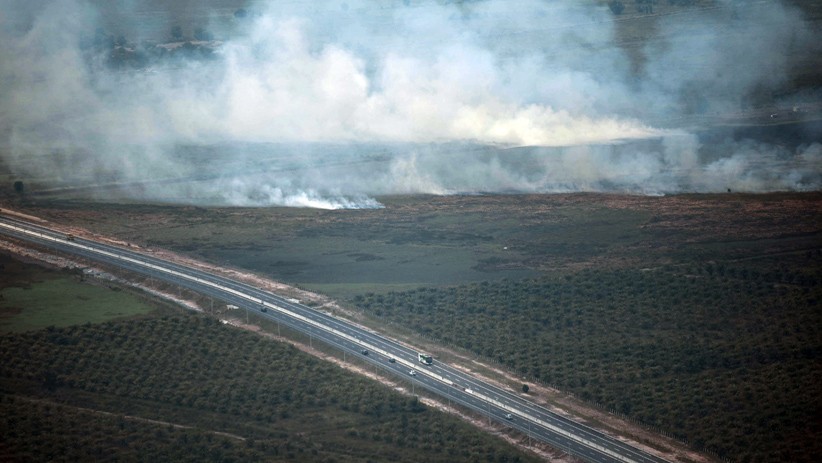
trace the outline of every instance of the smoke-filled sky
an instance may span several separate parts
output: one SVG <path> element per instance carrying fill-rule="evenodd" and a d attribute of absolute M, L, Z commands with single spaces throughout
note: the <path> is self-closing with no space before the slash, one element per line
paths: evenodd
<path fill-rule="evenodd" d="M 822 149 L 816 133 L 797 145 L 712 136 L 709 147 L 694 122 L 742 116 L 764 105 L 784 117 L 822 101 L 818 87 L 789 92 L 795 56 L 821 52 L 822 37 L 797 9 L 778 1 L 702 1 L 690 9 L 665 10 L 653 21 L 653 40 L 635 41 L 626 34 L 637 20 L 614 16 L 605 3 L 593 0 L 381 1 L 376 0 L 235 2 L 215 0 L 210 7 L 201 2 L 41 0 L 0 0 L 0 153 L 18 179 L 36 178 L 44 186 L 120 185 L 118 193 L 138 198 L 200 204 L 281 205 L 330 208 L 378 206 L 375 195 L 429 193 L 613 191 L 652 194 L 700 191 L 818 190 L 822 184 Z M 179 23 L 188 37 L 196 26 L 213 32 L 218 43 L 213 59 L 162 59 L 137 68 L 115 69 L 88 45 L 98 29 L 127 38 L 129 49 L 147 41 L 169 43 L 170 27 Z M 233 11 L 241 6 L 250 11 L 246 18 L 234 18 Z M 763 103 L 761 94 L 780 97 Z"/>

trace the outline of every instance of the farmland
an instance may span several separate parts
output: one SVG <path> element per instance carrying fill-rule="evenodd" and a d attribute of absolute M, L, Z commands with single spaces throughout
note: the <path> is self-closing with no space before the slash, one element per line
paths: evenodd
<path fill-rule="evenodd" d="M 379 460 L 402 461 L 530 461 L 534 460 L 498 438 L 492 438 L 453 417 L 422 405 L 415 397 L 408 397 L 315 358 L 288 345 L 224 325 L 209 317 L 187 314 L 160 314 L 150 317 L 2 335 L 0 345 L 6 359 L 0 367 L 0 427 L 5 430 L 2 450 L 5 461 L 85 461 L 111 457 L 123 461 L 167 460 L 180 461 L 229 461 L 272 460 L 353 462 Z"/>
<path fill-rule="evenodd" d="M 116 204 L 90 205 L 75 201 L 36 200 L 27 205 L 28 212 L 148 246 L 169 248 L 220 264 L 250 269 L 260 274 L 331 295 L 382 329 L 458 348 L 535 381 L 572 392 L 592 404 L 613 411 L 727 457 L 755 461 L 812 461 L 815 445 L 803 437 L 819 432 L 811 418 L 819 409 L 819 305 L 822 270 L 819 266 L 822 198 L 818 193 L 782 193 L 765 195 L 728 194 L 651 197 L 592 194 L 386 197 L 384 209 L 327 211 L 283 208 L 228 209 Z"/>
<path fill-rule="evenodd" d="M 496 21 L 510 5 L 460 1 L 333 2 L 305 8 L 285 1 L 272 8 L 239 0 L 197 2 L 96 2 L 100 10 L 72 26 L 54 9 L 38 27 L 26 13 L 7 20 L 10 51 L 20 62 L 1 73 L 9 95 L 0 99 L 0 206 L 45 219 L 82 237 L 104 236 L 135 249 L 175 252 L 226 269 L 248 272 L 334 299 L 326 308 L 521 391 L 524 383 L 535 400 L 561 408 L 560 394 L 610 432 L 629 422 L 647 434 L 670 436 L 710 458 L 747 462 L 816 461 L 822 452 L 822 241 L 822 98 L 822 54 L 815 36 L 822 28 L 822 1 L 598 0 L 585 4 L 554 2 L 528 21 Z M 0 255 L 0 429 L 6 430 L 0 459 L 87 461 L 110 455 L 123 460 L 472 461 L 528 461 L 532 456 L 396 391 L 317 360 L 285 343 L 220 324 L 208 315 L 188 313 L 117 281 L 90 275 L 91 269 L 41 268 L 12 253 Z M 443 14 L 436 33 L 456 28 L 446 51 L 424 47 L 426 27 L 405 29 L 395 19 L 421 20 Z M 276 15 L 279 6 L 306 14 L 304 29 Z"/>

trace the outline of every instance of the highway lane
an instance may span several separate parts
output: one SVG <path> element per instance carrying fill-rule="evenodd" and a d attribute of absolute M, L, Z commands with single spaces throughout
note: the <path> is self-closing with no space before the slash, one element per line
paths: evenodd
<path fill-rule="evenodd" d="M 106 263 L 182 286 L 248 310 L 253 310 L 260 316 L 283 324 L 352 355 L 356 355 L 377 367 L 403 377 L 417 385 L 459 404 L 486 415 L 496 421 L 524 432 L 533 438 L 592 462 L 638 462 L 657 463 L 665 461 L 593 429 L 556 414 L 531 402 L 519 394 L 484 382 L 462 371 L 437 361 L 429 367 L 417 362 L 417 350 L 384 337 L 379 334 L 253 286 L 137 252 L 132 249 L 76 238 L 69 242 L 64 233 L 3 216 L 0 220 L 0 232 L 5 234 Z M 415 369 L 416 377 L 408 374 Z M 394 357 L 395 363 L 387 362 Z"/>

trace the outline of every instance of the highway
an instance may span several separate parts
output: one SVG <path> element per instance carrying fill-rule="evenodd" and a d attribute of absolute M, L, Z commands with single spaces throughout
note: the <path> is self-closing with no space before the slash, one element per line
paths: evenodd
<path fill-rule="evenodd" d="M 585 461 L 600 463 L 617 462 L 665 463 L 665 460 L 539 406 L 516 392 L 495 386 L 435 359 L 431 366 L 419 362 L 417 350 L 369 330 L 313 309 L 295 301 L 244 283 L 141 253 L 134 250 L 72 236 L 70 241 L 65 233 L 7 216 L 0 212 L 0 234 L 45 246 L 51 249 L 79 256 L 181 286 L 247 310 L 255 311 L 256 315 L 284 325 L 310 336 L 311 341 L 320 341 L 355 356 L 379 369 L 405 379 L 453 403 L 459 404 L 504 425 L 518 430 L 535 440 L 543 442 Z"/>

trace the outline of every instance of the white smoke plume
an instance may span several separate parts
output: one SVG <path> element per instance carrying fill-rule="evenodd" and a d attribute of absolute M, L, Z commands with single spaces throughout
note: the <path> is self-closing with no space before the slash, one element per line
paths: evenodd
<path fill-rule="evenodd" d="M 752 95 L 783 86 L 790 80 L 791 55 L 822 42 L 798 10 L 779 2 L 717 2 L 658 19 L 658 37 L 631 54 L 618 37 L 618 22 L 604 2 L 567 0 L 548 2 L 535 0 L 456 2 L 421 0 L 382 2 L 371 0 L 300 2 L 273 1 L 250 4 L 248 19 L 234 19 L 230 14 L 238 5 L 216 0 L 210 8 L 198 2 L 117 1 L 92 3 L 79 0 L 0 1 L 0 131 L 3 161 L 21 178 L 35 177 L 51 188 L 106 184 L 125 196 L 185 203 L 244 205 L 278 205 L 325 208 L 379 207 L 373 196 L 404 193 L 623 191 L 647 194 L 735 190 L 745 191 L 816 190 L 821 184 L 819 144 L 813 141 L 792 147 L 730 138 L 707 146 L 691 128 L 693 118 L 750 112 Z M 113 69 L 87 45 L 98 28 L 120 29 L 130 36 L 124 50 L 169 29 L 178 16 L 195 17 L 222 34 L 213 59 L 173 59 L 124 70 Z"/>

